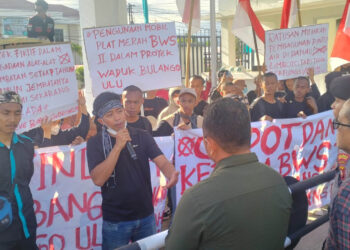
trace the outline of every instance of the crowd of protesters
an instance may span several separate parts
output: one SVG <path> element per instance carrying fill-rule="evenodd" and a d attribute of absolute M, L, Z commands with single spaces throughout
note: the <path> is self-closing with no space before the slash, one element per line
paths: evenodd
<path fill-rule="evenodd" d="M 249 163 L 252 169 L 259 168 L 256 156 L 249 151 L 250 135 L 250 122 L 288 118 L 306 117 L 314 114 L 333 109 L 336 119 L 343 105 L 350 97 L 350 78 L 339 72 L 331 72 L 325 76 L 325 80 L 327 92 L 321 96 L 314 79 L 313 69 L 308 69 L 308 75 L 282 81 L 272 72 L 268 72 L 254 80 L 257 89 L 248 92 L 245 80 L 235 79 L 228 70 L 219 70 L 218 75 L 218 84 L 212 84 L 199 75 L 190 77 L 189 88 L 179 87 L 169 89 L 167 99 L 157 96 L 157 91 L 144 91 L 136 86 L 130 85 L 124 89 L 121 95 L 108 92 L 100 94 L 95 100 L 92 114 L 88 113 L 84 95 L 80 90 L 78 102 L 78 114 L 58 121 L 43 119 L 40 127 L 17 136 L 14 132 L 20 120 L 21 105 L 19 96 L 13 92 L 0 93 L 1 117 L 5 121 L 0 126 L 0 152 L 7 161 L 9 168 L 6 173 L 16 165 L 28 169 L 28 176 L 16 177 L 28 184 L 33 171 L 33 165 L 17 159 L 22 151 L 28 159 L 33 159 L 33 148 L 63 145 L 76 145 L 87 141 L 87 152 L 89 169 L 93 182 L 101 187 L 103 200 L 102 204 L 103 216 L 103 248 L 112 249 L 155 233 L 155 222 L 153 214 L 151 186 L 149 172 L 149 159 L 155 162 L 169 181 L 168 188 L 176 184 L 179 173 L 175 171 L 174 164 L 166 159 L 152 137 L 173 135 L 176 129 L 184 130 L 202 128 L 205 133 L 205 144 L 209 157 L 224 169 L 227 164 L 234 164 L 237 160 L 241 164 Z M 28 186 L 22 186 L 17 193 L 27 205 L 20 207 L 14 203 L 14 221 L 7 230 L 8 234 L 0 234 L 0 247 L 19 246 L 26 246 L 30 249 L 35 249 L 35 220 L 32 209 L 29 205 L 33 203 Z M 194 207 L 193 200 L 187 201 L 186 196 L 193 196 L 205 207 L 214 205 L 203 198 L 209 194 L 193 191 L 185 194 L 173 227 L 167 239 L 167 247 L 171 249 L 182 248 L 189 244 L 203 245 L 203 242 L 196 243 L 202 236 L 194 237 L 191 230 L 191 224 L 196 232 L 201 229 L 201 223 L 210 223 L 206 221 L 198 222 L 198 218 L 209 213 L 198 210 L 199 215 L 189 220 L 183 218 L 186 211 Z M 283 204 L 283 211 L 271 206 L 271 211 L 275 209 L 274 216 L 281 215 L 274 228 L 280 233 L 278 242 L 269 238 L 271 234 L 264 236 L 264 241 L 256 244 L 262 244 L 271 249 L 280 249 L 282 240 L 286 235 L 288 216 L 291 204 L 284 185 L 275 173 L 264 170 L 262 175 L 270 176 L 265 183 L 261 183 L 260 189 L 272 180 L 276 186 L 270 191 L 280 197 L 279 203 Z M 220 198 L 214 191 L 212 200 L 221 200 L 214 206 L 220 206 L 222 199 L 231 199 L 246 204 L 234 193 L 227 193 Z M 236 173 L 217 169 L 216 186 L 224 184 L 228 176 Z M 10 181 L 11 172 L 0 177 L 5 189 L 17 189 Z M 242 244 L 235 243 L 238 248 L 248 244 L 255 245 L 242 235 Z M 234 208 L 231 217 L 234 218 L 236 213 L 241 213 L 239 206 Z M 333 230 L 332 239 L 326 243 L 334 245 L 336 241 Z M 202 188 L 210 188 L 212 184 L 208 182 Z M 213 246 L 219 242 L 215 240 L 207 244 Z M 226 233 L 222 232 L 220 238 L 227 239 Z M 212 228 L 218 222 L 211 218 Z M 22 232 L 13 238 L 11 232 Z M 124 227 L 132 228 L 130 232 L 125 232 Z M 220 226 L 229 227 L 224 220 Z M 183 230 L 183 225 L 188 225 L 188 231 Z M 261 197 L 260 193 L 255 190 L 254 195 Z M 211 229 L 206 233 L 216 235 Z M 180 241 L 187 236 L 192 235 L 185 241 Z M 171 196 L 168 205 L 171 209 Z M 261 216 L 256 218 L 257 221 L 262 220 Z M 229 132 L 232 126 L 237 128 Z M 225 204 L 229 208 L 233 204 Z M 130 172 L 130 166 L 135 167 Z M 139 228 L 140 223 L 145 227 Z M 12 107 L 8 104 L 17 104 Z M 252 204 L 249 200 L 246 205 Z M 216 85 L 210 90 L 211 85 Z"/>
<path fill-rule="evenodd" d="M 147 130 L 153 137 L 173 135 L 174 128 L 189 129 L 202 127 L 203 114 L 209 103 L 222 98 L 231 98 L 246 105 L 250 113 L 251 121 L 260 121 L 287 118 L 305 117 L 332 109 L 331 105 L 339 100 L 338 96 L 345 94 L 332 90 L 332 81 L 341 76 L 342 72 L 332 72 L 325 75 L 326 92 L 321 96 L 314 79 L 313 69 L 309 69 L 307 77 L 303 76 L 293 79 L 279 81 L 275 73 L 267 72 L 261 77 L 257 77 L 253 80 L 257 88 L 245 94 L 247 87 L 244 79 L 234 79 L 231 73 L 227 70 L 218 71 L 218 82 L 217 87 L 213 88 L 210 94 L 203 95 L 203 93 L 211 83 L 198 74 L 190 78 L 190 88 L 178 87 L 168 89 L 168 100 L 156 95 L 158 90 L 145 92 L 136 86 L 130 85 L 124 89 L 121 98 L 125 113 L 127 126 Z M 88 114 L 85 98 L 83 92 L 79 90 L 78 108 L 78 114 L 64 119 L 55 121 L 43 120 L 41 127 L 29 131 L 24 134 L 33 140 L 36 147 L 45 147 L 63 145 L 78 145 L 97 133 L 95 117 Z"/>

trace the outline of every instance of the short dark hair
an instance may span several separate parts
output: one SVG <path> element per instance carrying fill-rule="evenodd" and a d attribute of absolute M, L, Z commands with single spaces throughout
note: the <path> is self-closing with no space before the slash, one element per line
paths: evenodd
<path fill-rule="evenodd" d="M 308 85 L 309 86 L 310 86 L 310 82 L 308 77 L 302 76 L 300 76 L 294 79 L 294 84 L 296 84 L 296 82 L 300 80 L 304 80 L 307 81 Z"/>
<path fill-rule="evenodd" d="M 342 100 L 346 100 L 350 98 L 350 75 L 343 75 L 345 76 L 338 77 L 333 80 L 330 87 L 331 87 L 330 89 L 331 93 L 333 96 Z"/>
<path fill-rule="evenodd" d="M 47 2 L 43 0 L 37 0 L 35 3 L 36 6 L 41 6 L 46 12 L 48 10 L 48 6 L 49 6 Z"/>
<path fill-rule="evenodd" d="M 223 69 L 219 71 L 218 74 L 218 78 L 221 78 L 224 74 L 229 73 L 229 71 L 225 69 Z"/>
<path fill-rule="evenodd" d="M 143 94 L 142 90 L 138 87 L 134 85 L 131 85 L 127 86 L 125 89 L 124 87 L 123 93 L 124 95 L 124 92 L 139 92 L 142 96 Z"/>
<path fill-rule="evenodd" d="M 263 75 L 263 80 L 264 82 L 266 78 L 269 77 L 275 77 L 278 82 L 278 78 L 276 74 L 272 72 L 268 72 Z"/>
<path fill-rule="evenodd" d="M 202 85 L 204 85 L 205 81 L 203 77 L 199 75 L 194 75 L 191 77 L 191 81 L 193 79 L 197 79 L 202 81 Z"/>
<path fill-rule="evenodd" d="M 334 71 L 336 72 L 331 72 L 326 75 L 325 78 L 326 87 L 327 91 L 330 91 L 331 84 L 334 79 L 338 77 L 342 76 L 342 72 Z"/>
<path fill-rule="evenodd" d="M 248 110 L 245 105 L 230 98 L 223 98 L 215 101 L 209 105 L 204 115 L 203 126 L 203 131 L 205 135 L 210 137 L 215 140 L 220 147 L 228 153 L 231 153 L 237 150 L 237 148 L 244 146 L 246 147 L 250 147 L 251 135 L 251 131 L 250 118 Z"/>

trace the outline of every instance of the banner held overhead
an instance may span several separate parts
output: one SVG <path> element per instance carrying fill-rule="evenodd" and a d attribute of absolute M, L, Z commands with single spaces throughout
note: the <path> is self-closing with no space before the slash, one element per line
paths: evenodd
<path fill-rule="evenodd" d="M 84 37 L 85 47 L 90 74 L 92 81 L 92 87 L 93 95 L 96 96 L 105 91 L 112 91 L 120 94 L 124 88 L 130 85 L 135 85 L 139 87 L 144 91 L 156 89 L 167 88 L 181 85 L 181 67 L 179 61 L 179 57 L 175 25 L 172 21 L 171 23 L 158 23 L 116 26 L 84 29 Z"/>

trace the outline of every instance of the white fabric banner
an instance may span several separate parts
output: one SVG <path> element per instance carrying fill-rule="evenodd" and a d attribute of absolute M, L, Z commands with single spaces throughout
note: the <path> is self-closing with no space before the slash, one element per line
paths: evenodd
<path fill-rule="evenodd" d="M 34 174 L 30 184 L 34 201 L 34 207 L 38 225 L 37 230 L 37 244 L 40 249 L 101 249 L 102 239 L 102 213 L 101 206 L 102 200 L 100 188 L 94 185 L 89 175 L 86 154 L 86 143 L 73 147 L 68 146 L 44 148 L 36 150 L 34 161 Z M 159 171 L 152 162 L 150 165 L 152 180 L 153 199 L 157 228 L 159 232 L 161 228 L 162 216 L 165 205 L 167 190 L 164 186 L 166 184 L 165 177 L 161 175 Z M 174 140 L 170 137 L 156 138 L 155 140 L 165 156 L 170 159 L 174 149 Z"/>
<path fill-rule="evenodd" d="M 16 132 L 20 133 L 28 131 L 41 125 L 41 119 L 47 116 L 54 121 L 77 113 L 78 109 L 78 90 L 72 53 L 70 44 L 55 44 L 42 46 L 1 50 L 0 51 L 0 90 L 4 91 L 15 91 L 21 96 L 23 105 L 22 118 Z"/>
<path fill-rule="evenodd" d="M 336 136 L 332 126 L 333 112 L 329 111 L 301 119 L 303 118 L 274 120 L 274 122 L 256 122 L 252 123 L 252 127 L 251 150 L 257 154 L 259 161 L 270 166 L 283 176 L 292 176 L 300 180 L 305 180 L 311 177 L 331 170 L 334 166 L 337 160 L 338 150 L 336 146 Z M 175 168 L 180 172 L 179 179 L 176 189 L 177 204 L 178 203 L 184 191 L 198 182 L 209 177 L 216 164 L 209 159 L 204 147 L 202 133 L 202 129 L 186 131 L 177 130 L 175 133 Z M 330 202 L 330 196 L 333 183 L 329 182 L 318 186 L 308 191 L 309 209 L 311 209 L 325 205 Z"/>

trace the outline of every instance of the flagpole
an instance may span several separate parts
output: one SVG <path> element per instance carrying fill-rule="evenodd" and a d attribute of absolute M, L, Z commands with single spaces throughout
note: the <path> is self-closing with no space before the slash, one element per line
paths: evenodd
<path fill-rule="evenodd" d="M 143 3 L 143 11 L 145 23 L 149 23 L 149 17 L 148 4 L 147 0 L 143 0 L 142 5 Z"/>
<path fill-rule="evenodd" d="M 300 4 L 300 0 L 296 0 L 297 2 L 298 16 L 299 23 L 299 27 L 303 26 L 302 25 L 301 11 Z"/>
<path fill-rule="evenodd" d="M 187 45 L 186 65 L 186 72 L 185 85 L 188 89 L 189 85 L 189 79 L 190 61 L 190 52 L 191 38 L 192 22 L 193 16 L 194 4 L 194 0 L 191 0 L 190 11 L 190 18 L 188 28 Z"/>
<path fill-rule="evenodd" d="M 261 67 L 259 55 L 258 49 L 257 42 L 256 34 L 253 27 L 252 28 L 252 29 L 254 41 L 255 50 L 257 59 L 258 67 L 259 76 L 261 76 Z"/>
<path fill-rule="evenodd" d="M 216 28 L 216 19 L 215 14 L 216 16 L 215 9 L 215 1 L 210 1 L 210 17 L 211 37 L 211 43 L 210 41 L 211 51 L 210 55 L 211 61 L 211 68 L 210 66 L 211 74 L 211 78 L 210 80 L 212 84 L 212 86 L 216 85 L 217 81 L 216 71 L 217 69 L 217 47 Z"/>

